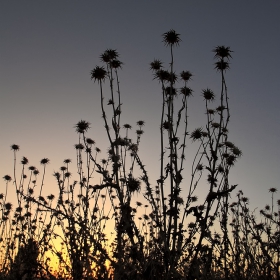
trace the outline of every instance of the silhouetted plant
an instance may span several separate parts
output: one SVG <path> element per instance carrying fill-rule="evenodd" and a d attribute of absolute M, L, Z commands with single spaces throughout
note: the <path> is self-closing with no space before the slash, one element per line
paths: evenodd
<path fill-rule="evenodd" d="M 181 44 L 180 35 L 174 29 L 163 34 L 163 43 L 170 51 L 170 62 L 165 70 L 162 60 L 156 59 L 150 63 L 150 69 L 161 87 L 160 144 L 159 148 L 160 160 L 156 182 L 151 183 L 148 174 L 148 165 L 141 160 L 140 145 L 144 132 L 145 121 L 139 120 L 136 124 L 136 135 L 131 137 L 131 124 L 121 122 L 122 106 L 119 72 L 123 65 L 116 50 L 108 48 L 100 57 L 103 66 L 96 66 L 91 72 L 91 79 L 99 85 L 101 111 L 108 140 L 108 148 L 106 156 L 100 160 L 100 150 L 93 139 L 87 136 L 90 131 L 90 123 L 82 119 L 74 126 L 78 136 L 78 143 L 74 145 L 76 152 L 76 173 L 71 167 L 72 159 L 65 159 L 59 170 L 53 173 L 58 189 L 58 194 L 44 194 L 45 176 L 49 158 L 41 159 L 42 171 L 31 165 L 25 156 L 21 161 L 21 176 L 17 178 L 16 173 L 18 145 L 10 146 L 14 154 L 14 176 L 4 175 L 5 191 L 0 194 L 0 264 L 1 270 L 0 279 L 135 279 L 270 279 L 279 279 L 280 253 L 280 199 L 275 206 L 276 188 L 270 188 L 271 204 L 260 211 L 260 220 L 249 209 L 249 199 L 243 196 L 242 190 L 237 193 L 237 201 L 230 203 L 229 197 L 238 185 L 230 183 L 229 176 L 231 169 L 242 155 L 242 151 L 230 140 L 228 129 L 230 114 L 225 73 L 229 68 L 232 52 L 229 47 L 218 46 L 214 49 L 215 67 L 221 78 L 221 89 L 219 94 L 208 88 L 202 90 L 206 116 L 206 124 L 189 131 L 188 106 L 194 93 L 190 86 L 193 75 L 187 70 L 176 73 L 174 66 L 174 49 Z M 15 185 L 17 206 L 7 201 L 8 187 L 11 183 Z M 197 149 L 188 175 L 187 161 L 189 157 L 187 147 L 192 145 Z M 206 191 L 204 197 L 196 197 L 200 186 Z M 52 267 L 50 260 L 55 257 L 57 261 L 56 267 Z M 111 238 L 106 232 L 110 228 L 112 232 Z M 143 199 L 136 201 L 141 193 Z"/>

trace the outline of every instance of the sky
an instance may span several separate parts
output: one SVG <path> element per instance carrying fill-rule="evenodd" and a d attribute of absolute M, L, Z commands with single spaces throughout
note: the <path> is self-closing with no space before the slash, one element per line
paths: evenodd
<path fill-rule="evenodd" d="M 67 0 L 53 1 L 10 0 L 0 2 L 0 127 L 1 131 L 0 150 L 0 165 L 1 177 L 7 174 L 13 175 L 13 154 L 10 148 L 12 144 L 19 144 L 18 160 L 26 156 L 31 164 L 39 167 L 42 158 L 50 158 L 50 163 L 47 168 L 48 175 L 46 183 L 47 192 L 55 192 L 56 188 L 53 172 L 58 169 L 66 158 L 76 159 L 74 145 L 79 140 L 74 127 L 79 120 L 87 120 L 92 124 L 88 136 L 94 139 L 105 155 L 108 145 L 102 120 L 98 87 L 90 78 L 90 72 L 96 65 L 100 65 L 100 54 L 107 49 L 116 49 L 120 54 L 120 60 L 124 63 L 120 76 L 123 110 L 123 123 L 130 123 L 136 129 L 135 122 L 142 119 L 146 122 L 140 148 L 140 154 L 154 184 L 159 175 L 159 132 L 161 101 L 161 88 L 149 69 L 149 63 L 156 58 L 162 60 L 168 67 L 169 51 L 163 44 L 161 35 L 173 28 L 181 35 L 182 43 L 174 51 L 176 71 L 189 70 L 194 74 L 190 87 L 195 91 L 189 105 L 190 130 L 206 125 L 206 117 L 201 91 L 208 87 L 217 92 L 220 88 L 220 75 L 214 70 L 213 49 L 219 45 L 229 46 L 233 50 L 230 68 L 226 75 L 231 113 L 229 128 L 230 139 L 242 150 L 243 156 L 236 164 L 230 176 L 231 184 L 236 184 L 250 200 L 251 209 L 260 209 L 271 200 L 268 188 L 277 188 L 279 199 L 280 163 L 280 117 L 279 113 L 280 91 L 279 66 L 280 62 L 279 1 L 224 1 L 220 0 L 210 1 L 166 1 L 127 1 L 79 1 Z M 5 183 L 2 179 L 0 193 L 4 191 Z M 195 148 L 190 145 L 188 149 L 193 153 Z M 187 182 L 189 174 L 183 174 Z M 206 195 L 202 188 L 200 195 Z"/>

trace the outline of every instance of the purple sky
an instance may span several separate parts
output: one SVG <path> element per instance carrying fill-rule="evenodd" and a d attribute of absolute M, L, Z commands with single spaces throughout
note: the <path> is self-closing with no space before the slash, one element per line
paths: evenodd
<path fill-rule="evenodd" d="M 120 77 L 123 100 L 123 121 L 135 126 L 135 122 L 141 119 L 146 121 L 140 153 L 152 179 L 158 178 L 159 140 L 159 128 L 161 99 L 160 86 L 149 70 L 149 64 L 155 57 L 169 64 L 169 50 L 163 46 L 161 35 L 172 28 L 181 34 L 181 46 L 175 50 L 175 67 L 177 71 L 188 70 L 195 74 L 190 85 L 194 91 L 194 96 L 190 101 L 190 130 L 205 125 L 205 113 L 201 91 L 207 87 L 218 92 L 220 88 L 220 78 L 214 69 L 212 49 L 218 45 L 230 46 L 234 52 L 230 70 L 226 76 L 230 99 L 231 116 L 230 131 L 230 138 L 243 152 L 243 156 L 237 163 L 231 175 L 231 183 L 239 186 L 250 199 L 252 209 L 257 207 L 261 208 L 271 200 L 267 189 L 274 187 L 279 189 L 280 173 L 280 116 L 279 112 L 280 90 L 279 68 L 280 62 L 279 1 L 218 1 L 163 1 L 52 1 L 15 1 L 0 1 L 0 32 L 1 36 L 0 53 L 0 126 L 1 130 L 0 161 L 1 177 L 13 173 L 13 156 L 9 146 L 14 143 L 20 145 L 19 160 L 23 156 L 29 157 L 30 164 L 39 167 L 41 158 L 48 157 L 51 161 L 48 170 L 47 190 L 56 190 L 55 181 L 51 174 L 61 166 L 64 159 L 69 158 L 75 159 L 74 145 L 77 141 L 77 135 L 73 127 L 79 120 L 84 119 L 90 122 L 92 128 L 89 134 L 105 154 L 107 147 L 101 114 L 98 87 L 90 79 L 90 70 L 100 63 L 99 55 L 108 48 L 117 49 L 124 64 Z M 194 147 L 190 145 L 190 154 L 194 153 Z M 4 186 L 3 180 L 0 189 L 0 194 Z M 184 178 L 188 181 L 187 171 Z"/>

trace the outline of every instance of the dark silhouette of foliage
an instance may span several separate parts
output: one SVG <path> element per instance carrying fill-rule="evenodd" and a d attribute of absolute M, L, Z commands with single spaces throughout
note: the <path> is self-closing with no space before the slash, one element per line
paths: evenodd
<path fill-rule="evenodd" d="M 52 173 L 57 187 L 57 194 L 45 194 L 44 184 L 46 172 L 50 161 L 47 157 L 40 160 L 42 171 L 29 164 L 27 157 L 22 157 L 20 177 L 16 176 L 18 145 L 11 146 L 14 158 L 13 176 L 4 174 L 5 190 L 0 196 L 0 279 L 92 279 L 137 280 L 162 279 L 215 280 L 220 279 L 263 280 L 280 279 L 280 200 L 275 200 L 277 188 L 270 188 L 271 204 L 260 211 L 260 219 L 249 208 L 249 200 L 239 189 L 236 201 L 230 202 L 230 195 L 236 191 L 237 184 L 230 181 L 229 174 L 243 153 L 231 139 L 228 128 L 230 117 L 228 90 L 225 73 L 229 68 L 232 51 L 230 47 L 218 46 L 214 49 L 215 68 L 220 76 L 221 88 L 219 94 L 208 88 L 201 90 L 206 114 L 206 124 L 190 130 L 189 126 L 188 109 L 194 92 L 190 86 L 193 75 L 189 70 L 174 71 L 174 47 L 181 43 L 180 35 L 173 29 L 162 35 L 165 47 L 170 48 L 170 61 L 165 69 L 162 60 L 156 59 L 149 64 L 154 78 L 160 85 L 161 115 L 159 129 L 160 138 L 159 149 L 160 158 L 156 182 L 150 182 L 149 163 L 144 163 L 141 157 L 141 141 L 144 134 L 145 121 L 139 120 L 136 124 L 136 134 L 132 136 L 132 124 L 122 122 L 122 104 L 119 73 L 123 65 L 116 50 L 107 48 L 100 56 L 101 66 L 96 66 L 90 73 L 91 79 L 97 83 L 100 95 L 100 105 L 108 142 L 108 151 L 100 158 L 101 151 L 94 140 L 87 136 L 90 132 L 90 123 L 82 119 L 74 127 L 78 135 L 78 141 L 74 146 L 76 154 L 76 166 L 73 171 L 71 158 L 65 159 L 62 166 Z M 16 194 L 16 204 L 7 201 L 8 189 L 12 183 Z M 190 158 L 188 150 L 189 145 L 196 149 L 195 157 L 190 161 L 189 174 L 186 163 Z M 200 186 L 204 191 L 203 195 L 197 196 Z"/>

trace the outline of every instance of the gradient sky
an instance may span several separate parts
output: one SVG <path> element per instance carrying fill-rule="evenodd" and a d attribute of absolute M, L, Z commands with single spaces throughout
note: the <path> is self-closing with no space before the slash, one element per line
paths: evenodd
<path fill-rule="evenodd" d="M 46 156 L 52 161 L 48 168 L 47 194 L 56 188 L 55 179 L 50 175 L 61 166 L 65 158 L 75 159 L 74 145 L 79 140 L 73 127 L 81 118 L 91 123 L 90 135 L 105 154 L 107 146 L 101 115 L 98 87 L 90 79 L 90 70 L 100 63 L 99 55 L 108 48 L 117 49 L 124 64 L 120 77 L 123 100 L 123 122 L 133 124 L 140 119 L 146 121 L 140 153 L 151 177 L 158 178 L 159 149 L 159 128 L 161 101 L 160 85 L 154 80 L 148 64 L 155 58 L 160 59 L 168 66 L 169 58 L 169 50 L 163 45 L 161 34 L 174 28 L 181 36 L 181 46 L 175 50 L 175 67 L 178 73 L 183 70 L 190 70 L 194 75 L 190 85 L 194 91 L 194 96 L 190 101 L 190 130 L 205 125 L 206 116 L 201 91 L 208 87 L 217 92 L 220 88 L 220 76 L 214 69 L 212 49 L 218 45 L 230 46 L 234 52 L 230 70 L 226 75 L 230 101 L 231 116 L 229 140 L 235 143 L 243 152 L 243 157 L 238 161 L 231 174 L 231 184 L 237 184 L 250 199 L 252 209 L 257 207 L 261 209 L 265 204 L 270 202 L 269 188 L 275 187 L 280 191 L 279 185 L 280 179 L 280 116 L 279 112 L 280 92 L 279 66 L 280 62 L 280 20 L 279 16 L 280 4 L 279 0 L 265 1 L 250 0 L 244 1 L 185 1 L 147 1 L 98 1 L 86 0 L 80 1 L 64 0 L 32 1 L 11 0 L 0 2 L 0 126 L 1 130 L 0 151 L 0 163 L 1 177 L 13 173 L 13 155 L 9 146 L 14 143 L 20 145 L 19 158 L 26 156 L 32 165 L 39 167 L 40 160 Z M 0 193 L 4 188 L 4 180 L 1 184 Z M 184 174 L 187 183 L 188 174 Z M 202 189 L 201 195 L 206 196 Z"/>

